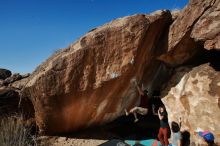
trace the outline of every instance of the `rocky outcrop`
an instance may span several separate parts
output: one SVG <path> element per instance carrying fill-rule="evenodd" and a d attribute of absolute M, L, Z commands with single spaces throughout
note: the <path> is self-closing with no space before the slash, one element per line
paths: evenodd
<path fill-rule="evenodd" d="M 13 75 L 9 77 L 4 80 L 4 84 L 7 85 L 14 82 L 22 79 L 22 76 L 20 74 L 16 73 L 17 74 L 13 74 Z"/>
<path fill-rule="evenodd" d="M 11 70 L 10 72 L 9 70 L 0 68 L 0 80 L 2 80 L 6 79 L 6 78 L 11 76 L 12 72 L 11 74 Z"/>
<path fill-rule="evenodd" d="M 156 63 L 155 58 L 166 51 L 166 47 L 157 47 L 166 29 L 173 20 L 169 11 L 159 11 L 149 15 L 137 15 L 121 18 L 113 21 L 103 26 L 93 30 L 65 49 L 55 54 L 42 64 L 36 70 L 31 76 L 29 81 L 23 90 L 22 95 L 30 97 L 34 105 L 36 121 L 40 131 L 50 134 L 68 132 L 94 125 L 100 125 L 113 120 L 123 114 L 125 109 L 135 105 L 138 95 L 135 87 L 132 83 L 135 79 L 142 80 L 145 73 L 149 79 L 144 79 L 144 84 L 147 86 L 153 77 L 158 67 L 162 64 Z"/>
<path fill-rule="evenodd" d="M 201 42 L 204 43 L 204 48 L 209 50 L 211 49 L 215 49 L 220 50 L 220 10 L 219 12 L 220 6 L 220 1 L 218 0 L 213 0 L 211 1 L 210 1 L 209 5 L 203 13 L 195 24 L 192 30 L 191 37 L 195 39 L 195 41 Z"/>
<path fill-rule="evenodd" d="M 220 1 L 218 0 L 190 0 L 190 3 L 183 9 L 174 22 L 170 27 L 169 36 L 169 51 L 165 54 L 164 54 L 158 58 L 171 66 L 177 66 L 187 62 L 188 61 L 200 52 L 200 50 L 204 48 L 207 49 L 215 49 L 219 50 L 220 46 L 220 39 L 219 35 L 220 31 L 220 11 L 219 13 Z"/>
<path fill-rule="evenodd" d="M 12 88 L 6 87 L 0 87 L 0 120 L 1 118 L 1 117 L 6 116 L 12 114 L 18 113 L 19 106 L 18 108 L 19 101 L 19 93 Z"/>
<path fill-rule="evenodd" d="M 176 20 L 181 13 L 181 11 L 177 9 L 176 9 L 172 11 L 171 12 L 173 22 L 175 20 Z"/>
<path fill-rule="evenodd" d="M 14 88 L 18 90 L 24 89 L 23 88 L 27 83 L 29 80 L 29 78 L 27 77 L 25 78 L 24 78 L 20 80 L 14 82 L 9 85 L 9 86 Z"/>
<path fill-rule="evenodd" d="M 33 105 L 26 99 L 21 100 L 20 95 L 20 91 L 24 86 L 27 83 L 29 74 L 21 75 L 17 73 L 12 75 L 11 76 L 11 71 L 7 70 L 4 69 L 5 73 L 4 80 L 0 80 L 0 120 L 2 117 L 14 115 L 19 113 L 28 113 L 24 115 L 23 114 L 24 118 L 26 115 L 33 115 Z M 4 74 L 2 73 L 1 73 L 2 75 Z"/>
<path fill-rule="evenodd" d="M 216 138 L 216 142 L 220 142 L 220 129 L 219 125 L 220 115 L 220 72 L 216 71 L 207 64 L 193 68 L 189 73 L 189 68 L 183 69 L 178 70 L 181 71 L 175 74 L 170 82 L 174 82 L 169 85 L 173 85 L 176 81 L 179 77 L 180 79 L 176 86 L 172 87 L 167 95 L 162 99 L 166 107 L 169 114 L 169 118 L 170 122 L 173 121 L 179 121 L 180 117 L 182 120 L 182 130 L 188 130 L 191 134 L 191 141 L 196 143 L 201 142 L 197 138 L 193 133 L 195 131 L 199 128 L 213 132 Z"/>
<path fill-rule="evenodd" d="M 31 76 L 27 75 L 23 76 L 19 74 L 9 75 L 5 75 L 4 71 L 0 70 L 0 108 L 2 99 L 11 98 L 12 94 L 17 103 L 12 105 L 18 105 L 18 95 L 13 93 L 20 93 L 21 88 L 22 99 L 30 99 L 34 107 L 36 122 L 41 132 L 49 135 L 70 132 L 96 125 L 100 126 L 106 123 L 110 122 L 119 117 L 124 113 L 124 108 L 130 108 L 139 103 L 138 95 L 134 84 L 135 80 L 142 81 L 144 89 L 148 89 L 150 96 L 156 88 L 158 90 L 163 89 L 162 96 L 168 112 L 170 121 L 178 121 L 179 117 L 183 119 L 182 128 L 190 132 L 192 137 L 192 142 L 196 142 L 196 138 L 192 133 L 198 128 L 212 131 L 215 135 L 219 139 L 220 100 L 220 77 L 219 73 L 213 69 L 220 70 L 219 60 L 220 54 L 215 52 L 220 51 L 220 13 L 219 9 L 220 5 L 220 1 L 216 0 L 190 0 L 190 3 L 181 11 L 173 11 L 172 14 L 168 11 L 158 11 L 149 15 L 135 15 L 117 19 L 107 24 L 92 30 L 73 44 L 66 48 L 58 51 L 38 67 Z M 168 83 L 163 85 L 173 72 L 174 74 Z M 194 66 L 209 62 L 214 69 L 208 65 Z M 4 103 L 4 105 L 10 105 L 10 103 Z M 33 113 L 32 109 L 29 114 Z"/>

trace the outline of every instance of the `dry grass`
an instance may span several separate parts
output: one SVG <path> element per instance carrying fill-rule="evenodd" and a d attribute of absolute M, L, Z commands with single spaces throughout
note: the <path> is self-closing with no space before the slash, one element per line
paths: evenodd
<path fill-rule="evenodd" d="M 22 120 L 22 116 L 18 116 L 16 117 L 9 117 L 2 119 L 0 127 L 0 146 L 37 146 L 36 139 L 35 141 L 35 136 L 31 135 L 31 127 L 27 127 L 23 124 Z"/>

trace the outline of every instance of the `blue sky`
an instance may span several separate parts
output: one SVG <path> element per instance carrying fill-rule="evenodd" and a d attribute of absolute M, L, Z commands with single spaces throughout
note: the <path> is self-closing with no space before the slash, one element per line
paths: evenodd
<path fill-rule="evenodd" d="M 140 13 L 149 13 L 159 9 L 168 9 L 172 10 L 176 8 L 181 9 L 188 3 L 188 0 L 0 0 L 0 68 L 6 68 L 14 72 L 24 73 L 31 72 L 41 63 L 51 55 L 57 49 L 66 47 L 80 37 L 93 28 L 104 24 L 114 19 L 125 16 Z"/>

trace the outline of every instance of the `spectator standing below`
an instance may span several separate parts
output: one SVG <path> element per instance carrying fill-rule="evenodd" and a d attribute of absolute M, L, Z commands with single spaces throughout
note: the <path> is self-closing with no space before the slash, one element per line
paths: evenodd
<path fill-rule="evenodd" d="M 159 107 L 158 111 L 156 114 L 154 108 L 153 111 L 154 115 L 158 115 L 160 122 L 160 127 L 158 135 L 158 138 L 162 146 L 168 146 L 169 144 L 168 137 L 169 139 L 170 130 L 168 122 L 168 118 L 167 113 L 164 106 L 160 106 L 162 107 Z"/>
<path fill-rule="evenodd" d="M 173 121 L 171 124 L 172 138 L 172 146 L 182 146 L 182 136 L 180 130 L 180 126 L 178 125 L 179 124 Z"/>

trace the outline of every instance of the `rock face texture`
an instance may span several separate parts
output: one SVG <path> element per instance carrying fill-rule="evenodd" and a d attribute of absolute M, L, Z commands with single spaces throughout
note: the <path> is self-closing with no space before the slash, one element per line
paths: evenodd
<path fill-rule="evenodd" d="M 11 76 L 12 73 L 10 73 L 12 72 L 6 69 L 1 69 L 0 67 L 0 80 L 2 80 L 6 79 L 6 78 Z"/>
<path fill-rule="evenodd" d="M 20 90 L 26 85 L 29 80 L 29 78 L 23 78 L 23 79 L 13 82 L 8 86 L 12 87 L 16 89 L 19 90 Z"/>
<path fill-rule="evenodd" d="M 24 75 L 16 74 L 11 75 L 11 71 L 4 69 L 0 69 L 2 80 L 0 80 L 0 119 L 3 117 L 13 115 L 20 113 L 23 113 L 24 109 L 26 113 L 29 113 L 29 115 L 33 115 L 33 105 L 26 99 L 21 100 L 20 97 L 20 91 L 26 83 L 27 83 L 29 74 Z"/>
<path fill-rule="evenodd" d="M 220 4 L 220 0 L 190 0 L 189 4 L 183 9 L 174 22 L 170 27 L 169 34 L 169 46 L 168 44 L 169 51 L 161 56 L 160 55 L 160 60 L 165 62 L 171 66 L 177 66 L 182 64 L 186 62 L 197 54 L 200 50 L 204 48 L 209 50 L 211 49 L 215 49 L 219 50 L 220 46 L 220 35 L 219 37 L 220 31 L 220 10 L 219 12 Z"/>
<path fill-rule="evenodd" d="M 198 142 L 202 142 L 195 139 L 198 139 L 192 133 L 199 128 L 213 132 L 215 134 L 216 142 L 220 142 L 220 128 L 219 124 L 220 116 L 220 72 L 216 71 L 207 64 L 196 67 L 191 70 L 193 71 L 188 72 L 188 69 L 185 69 L 186 72 L 183 76 L 183 70 L 177 73 L 172 77 L 175 81 L 180 75 L 181 79 L 177 85 L 170 90 L 167 96 L 162 99 L 166 107 L 169 114 L 169 118 L 170 122 L 173 121 L 179 121 L 179 118 L 182 118 L 182 128 L 190 132 L 191 132 L 191 141 Z"/>
<path fill-rule="evenodd" d="M 18 112 L 19 97 L 19 93 L 14 90 L 13 88 L 7 87 L 0 87 L 0 119 L 3 116 L 10 115 L 10 114 Z"/>
<path fill-rule="evenodd" d="M 13 75 L 9 77 L 4 80 L 4 84 L 7 85 L 14 82 L 22 79 L 22 76 L 20 74 L 16 73 L 17 74 L 13 74 Z"/>
<path fill-rule="evenodd" d="M 149 15 L 137 15 L 121 18 L 113 21 L 101 27 L 95 29 L 88 33 L 66 49 L 62 50 L 51 57 L 41 65 L 36 70 L 31 76 L 29 81 L 23 90 L 22 95 L 30 97 L 34 105 L 36 121 L 40 131 L 50 134 L 68 132 L 94 125 L 100 125 L 113 120 L 123 114 L 125 108 L 130 108 L 136 104 L 138 95 L 135 87 L 133 83 L 134 77 L 138 80 L 144 80 L 144 84 L 148 85 L 161 63 L 156 63 L 155 58 L 166 51 L 166 47 L 157 47 L 166 29 L 172 21 L 172 17 L 169 11 L 159 11 Z M 147 75 L 148 79 L 144 79 L 143 75 Z"/>
<path fill-rule="evenodd" d="M 197 41 L 204 42 L 204 48 L 209 50 L 212 49 L 216 49 L 220 50 L 220 10 L 219 12 L 220 6 L 220 1 L 218 0 L 213 0 L 211 1 L 205 1 L 208 6 L 195 24 L 192 31 L 191 36 L 193 38 Z"/>

